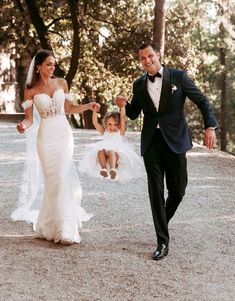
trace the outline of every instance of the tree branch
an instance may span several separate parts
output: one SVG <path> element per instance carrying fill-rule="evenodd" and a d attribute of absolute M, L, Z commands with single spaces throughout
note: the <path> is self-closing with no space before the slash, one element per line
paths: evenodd
<path fill-rule="evenodd" d="M 35 0 L 25 0 L 29 13 L 31 21 L 34 26 L 36 31 L 42 48 L 45 49 L 49 50 L 53 52 L 52 46 L 50 44 L 48 37 L 48 31 L 47 27 L 44 23 L 39 13 L 39 11 Z M 64 72 L 57 64 L 56 67 L 55 74 L 59 76 L 64 76 Z"/>
<path fill-rule="evenodd" d="M 18 8 L 21 13 L 23 14 L 24 13 L 24 9 L 20 1 L 18 0 L 14 0 L 15 4 Z"/>
<path fill-rule="evenodd" d="M 70 17 L 68 16 L 65 17 L 61 18 L 63 17 L 59 17 L 52 20 L 54 21 L 52 21 L 48 24 L 46 25 L 47 29 L 51 27 L 53 25 L 57 23 L 61 20 L 70 19 Z"/>
<path fill-rule="evenodd" d="M 88 17 L 89 15 L 93 20 L 107 24 L 111 25 L 116 28 L 121 29 L 121 30 L 129 33 L 134 32 L 131 30 L 129 30 L 119 25 L 118 23 L 105 20 L 104 20 L 100 18 L 96 18 L 90 14 L 88 13 L 87 12 Z"/>
<path fill-rule="evenodd" d="M 47 38 L 47 28 L 44 23 L 41 17 L 40 16 L 38 8 L 35 0 L 25 0 L 29 13 L 31 20 L 34 26 L 39 38 L 41 45 L 43 49 L 47 49 L 52 51 L 52 48 Z"/>
<path fill-rule="evenodd" d="M 69 88 L 70 87 L 72 83 L 72 81 L 76 74 L 78 66 L 78 62 L 80 51 L 80 39 L 79 34 L 80 30 L 78 21 L 77 16 L 79 15 L 78 6 L 78 1 L 76 0 L 68 0 L 71 16 L 73 31 L 73 45 L 71 58 L 69 70 L 66 76 L 66 79 L 68 83 Z"/>

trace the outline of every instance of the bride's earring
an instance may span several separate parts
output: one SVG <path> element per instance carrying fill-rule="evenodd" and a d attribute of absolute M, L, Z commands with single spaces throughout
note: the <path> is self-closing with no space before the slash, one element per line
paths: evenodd
<path fill-rule="evenodd" d="M 36 73 L 39 73 L 39 69 L 38 70 L 37 68 Z"/>

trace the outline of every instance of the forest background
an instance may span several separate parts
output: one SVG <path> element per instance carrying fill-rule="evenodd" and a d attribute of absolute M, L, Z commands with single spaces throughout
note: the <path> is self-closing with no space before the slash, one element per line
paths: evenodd
<path fill-rule="evenodd" d="M 14 105 L 17 111 L 22 111 L 23 90 L 29 64 L 31 59 L 40 48 L 53 50 L 58 64 L 56 74 L 66 78 L 73 94 L 75 103 L 86 103 L 94 99 L 101 104 L 101 117 L 107 109 L 114 109 L 114 97 L 120 93 L 131 99 L 133 80 L 144 73 L 138 61 L 137 50 L 142 42 L 151 40 L 161 47 L 162 53 L 162 62 L 168 66 L 186 70 L 190 76 L 208 98 L 215 110 L 218 122 L 217 136 L 219 148 L 224 151 L 235 154 L 235 57 L 235 0 L 133 0 L 129 1 L 119 0 L 62 0 L 58 1 L 46 0 L 2 0 L 0 4 L 1 23 L 0 40 L 0 48 L 11 51 L 16 68 L 16 85 L 19 93 Z M 194 142 L 202 143 L 203 138 L 202 133 L 203 123 L 199 110 L 192 102 L 187 101 L 185 112 Z M 78 116 L 70 116 L 71 122 L 74 126 L 82 128 L 92 128 L 90 111 Z M 140 130 L 142 122 L 141 116 L 137 121 L 127 123 L 131 130 Z"/>

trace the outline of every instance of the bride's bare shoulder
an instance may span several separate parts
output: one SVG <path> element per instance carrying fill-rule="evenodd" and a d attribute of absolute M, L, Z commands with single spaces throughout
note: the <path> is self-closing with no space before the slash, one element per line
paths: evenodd
<path fill-rule="evenodd" d="M 55 78 L 53 79 L 57 82 L 56 83 L 62 86 L 66 84 L 67 86 L 67 81 L 63 78 Z"/>
<path fill-rule="evenodd" d="M 27 100 L 33 100 L 33 98 L 35 94 L 35 89 L 33 88 L 25 88 L 24 93 L 24 99 Z"/>
<path fill-rule="evenodd" d="M 57 82 L 57 85 L 62 88 L 63 88 L 63 89 L 65 92 L 68 91 L 68 86 L 67 81 L 63 78 L 56 78 Z"/>

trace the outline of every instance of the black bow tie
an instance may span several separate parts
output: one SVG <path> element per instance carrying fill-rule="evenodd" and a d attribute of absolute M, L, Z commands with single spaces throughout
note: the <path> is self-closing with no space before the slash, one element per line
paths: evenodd
<path fill-rule="evenodd" d="M 155 75 L 151 75 L 148 73 L 147 75 L 148 79 L 152 82 L 154 82 L 156 77 L 157 77 L 161 78 L 162 76 L 158 71 Z"/>

